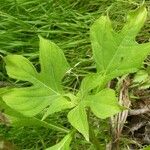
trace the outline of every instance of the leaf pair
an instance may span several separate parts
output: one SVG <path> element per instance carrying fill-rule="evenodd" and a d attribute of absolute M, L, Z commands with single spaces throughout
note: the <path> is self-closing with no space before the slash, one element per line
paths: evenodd
<path fill-rule="evenodd" d="M 90 95 L 86 96 L 86 98 L 81 101 L 78 106 L 77 106 L 70 111 L 68 115 L 69 122 L 81 133 L 82 133 L 86 140 L 89 141 L 89 126 L 87 118 L 86 107 L 90 107 L 92 112 L 99 118 L 104 119 L 113 115 L 121 111 L 123 109 L 119 106 L 118 101 L 115 95 L 115 91 L 110 89 L 106 89 L 102 90 L 94 95 Z"/>

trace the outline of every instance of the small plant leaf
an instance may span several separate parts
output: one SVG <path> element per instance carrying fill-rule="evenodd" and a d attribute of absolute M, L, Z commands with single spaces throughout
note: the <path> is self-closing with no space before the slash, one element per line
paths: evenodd
<path fill-rule="evenodd" d="M 36 84 L 36 79 L 38 75 L 38 74 L 31 62 L 29 61 L 24 57 L 20 55 L 9 55 L 4 58 L 4 59 L 6 63 L 6 66 L 7 74 L 12 78 L 25 81 L 28 81 L 34 84 L 35 82 Z"/>
<path fill-rule="evenodd" d="M 106 75 L 111 79 L 121 75 L 137 71 L 137 69 L 141 67 L 142 63 L 150 51 L 150 43 L 138 44 L 135 40 L 135 38 L 137 34 L 140 30 L 142 26 L 143 26 L 147 16 L 147 11 L 145 7 L 141 6 L 136 10 L 128 15 L 127 19 L 127 23 L 124 26 L 120 32 L 118 32 L 114 31 L 112 27 L 111 22 L 108 16 L 103 16 L 96 20 L 94 24 L 92 25 L 91 30 L 91 40 L 93 51 L 94 58 L 96 63 L 97 71 L 100 72 L 104 73 Z"/>
<path fill-rule="evenodd" d="M 42 121 L 34 117 L 27 117 L 18 112 L 10 107 L 0 98 L 0 110 L 4 110 L 4 114 L 6 115 L 8 122 L 6 122 L 12 125 L 17 127 L 26 126 L 41 127 L 43 127 L 56 130 L 57 131 L 59 131 L 67 133 L 69 132 L 69 130 L 63 127 L 58 126 L 51 123 L 48 123 L 44 121 Z"/>
<path fill-rule="evenodd" d="M 74 102 L 66 100 L 66 98 L 62 97 L 59 98 L 54 101 L 56 102 L 51 103 L 51 104 L 48 108 L 45 114 L 44 115 L 42 120 L 43 120 L 48 116 L 56 112 L 58 112 L 62 110 L 62 109 L 66 109 L 71 108 L 76 106 L 76 104 Z"/>
<path fill-rule="evenodd" d="M 64 137 L 60 142 L 55 145 L 51 147 L 46 149 L 47 150 L 70 150 L 70 145 L 72 138 L 72 134 L 70 133 Z"/>
<path fill-rule="evenodd" d="M 145 71 L 147 70 L 139 70 L 135 75 L 133 81 L 133 83 L 140 83 L 138 84 L 146 82 L 148 80 L 148 76 L 149 76 L 147 72 Z"/>
<path fill-rule="evenodd" d="M 61 87 L 61 81 L 64 76 L 64 75 L 69 68 L 69 66 L 65 57 L 62 50 L 55 44 L 54 43 L 39 36 L 40 40 L 40 63 L 41 67 L 40 78 L 43 83 L 48 86 L 53 88 L 53 90 L 58 91 L 62 90 Z"/>
<path fill-rule="evenodd" d="M 55 102 L 57 103 L 57 99 L 63 98 L 64 102 L 65 100 L 63 97 L 63 92 L 61 84 L 61 81 L 66 71 L 68 70 L 69 66 L 62 51 L 53 43 L 41 37 L 40 38 L 40 58 L 41 70 L 39 74 L 34 67 L 31 62 L 22 56 L 18 55 L 9 55 L 5 57 L 6 69 L 9 76 L 13 78 L 21 80 L 30 82 L 32 85 L 28 87 L 18 88 L 12 88 L 7 94 L 3 94 L 2 98 L 6 103 L 9 106 L 19 112 L 29 117 L 34 116 L 40 112 L 46 107 Z M 67 98 L 66 100 L 66 104 L 68 102 Z M 63 110 L 63 104 L 62 106 L 61 110 L 62 108 Z"/>
<path fill-rule="evenodd" d="M 83 105 L 81 104 L 80 104 L 77 106 L 68 113 L 68 119 L 72 126 L 78 130 L 83 135 L 88 142 L 89 140 L 89 127 L 87 117 L 86 111 Z"/>
<path fill-rule="evenodd" d="M 80 93 L 80 97 L 82 97 L 88 94 L 89 91 L 97 87 L 98 86 L 103 86 L 104 83 L 105 85 L 105 76 L 103 76 L 103 75 L 99 73 L 94 73 L 96 74 L 92 73 L 94 74 L 90 74 L 86 76 L 83 80 L 81 84 L 80 90 L 78 94 L 79 95 Z"/>
<path fill-rule="evenodd" d="M 150 80 L 149 75 L 147 69 L 145 70 L 139 70 L 135 75 L 133 79 L 133 83 L 132 87 L 138 87 L 139 90 L 148 89 L 150 86 Z"/>
<path fill-rule="evenodd" d="M 118 101 L 115 95 L 115 91 L 111 89 L 105 89 L 103 90 L 98 93 L 94 95 L 89 95 L 86 99 L 88 102 L 88 107 L 89 105 L 91 109 L 94 114 L 98 117 L 102 119 L 104 119 L 111 116 L 116 114 L 117 113 L 118 113 L 123 110 L 119 104 L 118 105 Z"/>

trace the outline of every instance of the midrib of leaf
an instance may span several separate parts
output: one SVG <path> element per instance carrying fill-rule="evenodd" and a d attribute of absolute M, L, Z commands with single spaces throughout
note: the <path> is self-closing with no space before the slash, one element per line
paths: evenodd
<path fill-rule="evenodd" d="M 0 99 L 0 109 L 5 109 L 5 114 L 7 114 L 10 118 L 11 119 L 13 120 L 14 124 L 18 125 L 17 124 L 20 126 L 21 125 L 17 123 L 17 120 L 20 119 L 22 119 L 18 121 L 21 121 L 24 125 L 24 120 L 25 122 L 25 123 L 28 127 L 29 124 L 36 125 L 34 126 L 39 125 L 45 127 L 45 128 L 54 129 L 54 130 L 63 132 L 68 133 L 70 132 L 70 130 L 64 127 L 58 126 L 54 124 L 45 122 L 45 121 L 37 119 L 38 118 L 32 117 L 27 117 L 21 114 L 20 112 L 16 111 L 7 105 L 2 99 L 1 97 Z M 15 119 L 12 119 L 13 118 Z"/>
<path fill-rule="evenodd" d="M 104 71 L 105 70 L 104 59 L 102 59 L 103 67 Z M 104 54 L 102 50 L 102 58 L 104 58 Z M 105 32 L 106 30 L 106 22 L 105 24 Z M 104 38 L 104 35 L 103 36 Z"/>
<path fill-rule="evenodd" d="M 49 90 L 50 90 L 56 94 L 57 95 L 61 95 L 61 94 L 57 92 L 45 84 L 39 80 L 36 80 L 40 83 Z M 36 79 L 36 78 L 35 77 L 35 79 Z"/>
<path fill-rule="evenodd" d="M 82 116 L 82 110 L 81 109 L 83 109 L 84 112 L 85 110 L 85 108 L 80 108 L 79 107 L 79 111 L 81 114 Z M 84 129 L 84 122 L 81 118 L 82 122 L 82 126 Z M 85 113 L 86 113 L 87 112 L 85 112 Z"/>
<path fill-rule="evenodd" d="M 61 150 L 66 142 L 67 142 L 70 137 L 71 136 L 68 136 L 61 145 L 58 150 Z"/>
<path fill-rule="evenodd" d="M 53 79 L 56 79 L 54 72 L 54 71 L 53 67 L 52 67 L 52 71 Z M 57 92 L 58 90 L 56 83 L 58 82 L 53 82 L 55 87 L 56 90 L 57 88 Z M 51 61 L 51 66 L 54 66 L 53 65 L 53 63 Z"/>
<path fill-rule="evenodd" d="M 50 87 L 45 84 L 37 78 L 33 76 L 32 76 L 34 80 L 38 82 L 48 89 L 49 90 L 53 92 L 57 95 L 62 95 L 60 94 L 54 90 Z M 55 79 L 54 71 L 53 70 L 53 66 L 52 69 L 53 79 Z M 56 83 L 57 82 L 53 82 L 56 89 L 58 90 Z M 40 75 L 39 73 L 38 75 Z M 52 63 L 51 64 L 52 66 Z"/>
<path fill-rule="evenodd" d="M 115 52 L 113 57 L 109 63 L 106 69 L 104 74 L 108 74 L 106 73 L 110 70 L 108 69 L 111 68 L 112 62 L 113 62 L 115 58 L 118 53 L 119 49 L 121 48 L 123 44 L 122 44 L 128 36 L 128 34 L 126 34 L 123 39 L 122 39 L 120 43 L 117 47 L 117 50 Z M 116 38 L 115 41 L 116 43 Z M 129 33 L 128 31 L 127 33 Z M 113 35 L 113 37 L 114 37 L 114 36 Z"/>
<path fill-rule="evenodd" d="M 43 125 L 44 126 L 49 128 L 52 129 L 52 128 L 58 131 L 63 131 L 61 132 L 69 133 L 70 132 L 67 128 L 61 127 L 54 125 L 55 124 L 48 123 L 42 120 L 38 120 L 37 118 L 33 117 L 34 119 L 40 123 L 40 121 Z"/>
<path fill-rule="evenodd" d="M 35 81 L 37 81 L 34 83 L 38 83 L 37 82 L 45 87 L 50 91 L 55 93 L 57 95 L 61 95 L 61 94 L 57 92 L 50 87 L 48 86 L 38 79 L 36 77 L 32 76 L 34 80 Z"/>

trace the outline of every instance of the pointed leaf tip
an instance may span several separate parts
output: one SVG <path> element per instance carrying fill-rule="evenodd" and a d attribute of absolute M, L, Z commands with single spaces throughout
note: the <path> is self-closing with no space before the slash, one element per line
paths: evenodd
<path fill-rule="evenodd" d="M 71 110 L 68 114 L 68 119 L 72 126 L 75 128 L 84 136 L 87 141 L 89 141 L 89 126 L 87 118 L 86 110 L 85 110 L 84 106 L 78 105 L 80 106 L 77 106 Z"/>
<path fill-rule="evenodd" d="M 70 150 L 70 145 L 72 138 L 72 134 L 70 133 L 64 137 L 60 142 L 53 146 L 46 149 L 47 150 Z"/>
<path fill-rule="evenodd" d="M 34 116 L 40 112 L 45 108 L 50 105 L 53 101 L 61 97 L 62 97 L 63 93 L 62 84 L 61 86 L 61 81 L 69 67 L 69 66 L 65 57 L 62 50 L 54 43 L 46 39 L 39 35 L 40 42 L 40 59 L 41 71 L 40 73 L 36 71 L 35 67 L 33 65 L 29 60 L 22 56 L 18 55 L 9 55 L 5 57 L 5 59 L 7 74 L 11 77 L 18 80 L 27 81 L 31 83 L 32 83 L 32 85 L 28 87 L 18 88 L 12 88 L 8 93 L 3 95 L 3 99 L 6 103 L 9 106 L 19 112 L 27 116 Z M 59 110 L 66 109 L 65 108 L 66 106 L 60 105 Z M 57 110 L 53 110 L 53 112 L 58 110 L 57 108 Z"/>
<path fill-rule="evenodd" d="M 150 51 L 150 43 L 138 44 L 135 40 L 135 38 L 142 27 L 143 26 L 147 16 L 147 11 L 146 9 L 143 5 L 137 9 L 136 10 L 129 13 L 128 16 L 127 21 L 121 31 L 117 32 L 112 29 L 111 23 L 108 17 L 104 17 L 104 16 L 101 17 L 97 20 L 95 22 L 92 26 L 90 32 L 93 54 L 96 64 L 97 72 L 104 72 L 111 79 L 121 75 L 134 72 L 141 67 L 142 63 Z"/>

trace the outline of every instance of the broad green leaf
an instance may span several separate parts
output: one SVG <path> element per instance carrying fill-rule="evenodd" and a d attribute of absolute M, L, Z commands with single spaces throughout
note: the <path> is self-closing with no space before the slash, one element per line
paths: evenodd
<path fill-rule="evenodd" d="M 21 115 L 23 116 L 18 116 L 18 117 L 10 115 L 8 115 L 8 119 L 10 119 L 11 125 L 17 127 L 27 126 L 32 127 L 30 126 L 35 127 L 43 127 L 49 129 L 50 129 L 61 132 L 68 133 L 69 131 L 69 130 L 63 127 L 52 123 L 48 123 L 44 121 L 41 121 L 41 120 L 34 117 L 28 117 Z"/>
<path fill-rule="evenodd" d="M 22 126 L 30 126 L 39 127 L 43 127 L 56 130 L 59 131 L 67 133 L 69 132 L 68 129 L 63 128 L 65 127 L 60 127 L 50 123 L 45 122 L 33 117 L 27 117 L 18 112 L 10 107 L 0 98 L 0 110 L 4 110 L 4 114 L 5 114 L 8 120 L 11 125 L 19 127 Z"/>
<path fill-rule="evenodd" d="M 57 45 L 50 41 L 42 38 L 41 36 L 40 38 L 40 61 L 41 67 L 40 78 L 42 82 L 50 87 L 53 87 L 53 90 L 58 91 L 62 90 L 61 89 L 61 81 L 64 76 L 64 75 L 69 68 L 69 66 L 63 53 L 63 52 Z"/>
<path fill-rule="evenodd" d="M 83 96 L 87 95 L 89 91 L 99 86 L 103 86 L 101 87 L 105 86 L 105 76 L 99 73 L 95 74 L 97 73 L 93 74 L 95 73 L 91 74 L 90 74 L 86 76 L 83 80 L 81 84 L 80 90 L 78 94 L 82 99 L 83 97 Z"/>
<path fill-rule="evenodd" d="M 118 105 L 118 101 L 115 95 L 115 91 L 110 89 L 105 89 L 103 90 L 98 93 L 94 95 L 91 95 L 87 96 L 86 100 L 88 104 L 86 105 L 90 106 L 91 109 L 94 114 L 98 117 L 104 119 L 111 116 L 116 114 L 117 113 L 118 113 L 123 110 L 119 104 Z"/>
<path fill-rule="evenodd" d="M 27 60 L 27 59 L 22 56 L 18 55 L 7 55 L 9 56 L 5 57 L 6 66 L 7 74 L 12 78 L 25 81 L 30 81 L 28 82 L 35 83 L 36 81 L 36 77 L 37 79 L 38 74 L 36 70 L 32 64 L 32 63 Z"/>
<path fill-rule="evenodd" d="M 66 135 L 60 142 L 55 145 L 51 147 L 46 149 L 47 150 L 70 150 L 70 145 L 72 138 L 72 133 L 71 133 L 67 135 Z"/>
<path fill-rule="evenodd" d="M 92 25 L 90 33 L 93 52 L 94 58 L 96 63 L 97 71 L 100 72 L 104 73 L 107 77 L 111 79 L 121 75 L 137 71 L 137 69 L 141 67 L 143 61 L 146 57 L 150 51 L 150 43 L 138 44 L 135 40 L 135 38 L 138 32 L 139 32 L 145 21 L 147 16 L 147 12 L 145 7 L 143 6 L 142 6 L 136 10 L 128 15 L 127 19 L 127 23 L 124 25 L 123 29 L 119 32 L 114 31 L 112 27 L 111 22 L 108 16 L 103 16 L 96 20 L 94 24 Z"/>
<path fill-rule="evenodd" d="M 48 116 L 56 112 L 58 112 L 62 110 L 62 109 L 66 109 L 71 108 L 77 105 L 75 104 L 77 103 L 73 102 L 70 98 L 70 100 L 66 100 L 66 98 L 62 97 L 57 99 L 52 103 L 51 104 L 48 108 L 45 114 L 44 115 L 42 120 L 43 120 Z"/>
<path fill-rule="evenodd" d="M 77 106 L 68 113 L 68 119 L 72 126 L 78 130 L 83 135 L 88 142 L 89 140 L 89 127 L 87 117 L 86 111 L 83 105 L 81 104 Z"/>
<path fill-rule="evenodd" d="M 6 104 L 17 111 L 27 116 L 34 116 L 40 112 L 45 108 L 50 105 L 54 102 L 58 102 L 56 101 L 61 98 L 65 101 L 63 97 L 63 92 L 61 84 L 61 81 L 66 71 L 68 70 L 69 66 L 62 51 L 53 43 L 41 37 L 40 38 L 40 60 L 41 70 L 39 74 L 29 60 L 19 55 L 9 55 L 5 57 L 6 69 L 9 76 L 16 79 L 30 82 L 32 85 L 28 87 L 10 89 L 10 91 L 6 94 L 4 93 L 2 97 Z M 66 104 L 68 102 L 67 98 L 66 100 Z M 61 110 L 62 108 L 63 110 L 63 104 L 62 106 Z"/>

